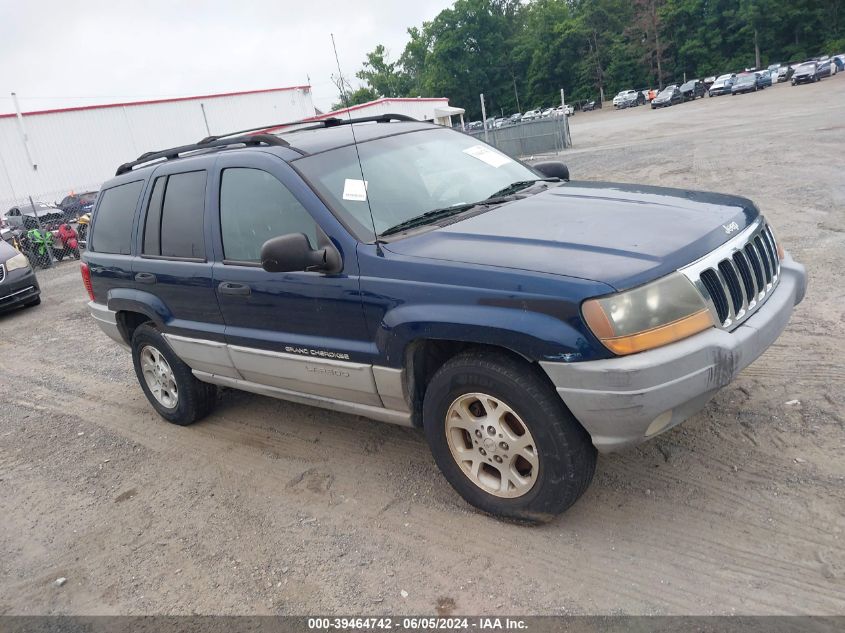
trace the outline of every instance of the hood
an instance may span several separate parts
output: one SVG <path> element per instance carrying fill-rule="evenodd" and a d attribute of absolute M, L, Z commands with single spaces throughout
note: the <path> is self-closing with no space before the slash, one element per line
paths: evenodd
<path fill-rule="evenodd" d="M 638 285 L 669 273 L 704 256 L 753 222 L 760 213 L 750 200 L 730 195 L 645 186 L 594 182 L 570 182 L 433 230 L 388 243 L 386 249 L 401 255 L 542 272 L 599 281 L 620 290 Z"/>

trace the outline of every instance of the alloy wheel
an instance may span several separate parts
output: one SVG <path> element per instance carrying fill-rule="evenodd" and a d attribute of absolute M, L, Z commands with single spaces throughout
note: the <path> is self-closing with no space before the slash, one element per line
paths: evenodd
<path fill-rule="evenodd" d="M 166 408 L 175 408 L 178 403 L 178 389 L 172 369 L 163 354 L 156 348 L 150 345 L 145 345 L 140 351 L 141 369 L 147 385 L 150 391 L 158 402 Z"/>
<path fill-rule="evenodd" d="M 456 398 L 447 411 L 445 421 L 446 438 L 452 456 L 463 472 L 474 484 L 489 494 L 503 498 L 514 498 L 523 496 L 531 490 L 538 478 L 539 460 L 537 448 L 534 439 L 527 426 L 511 407 L 497 398 L 483 393 L 469 393 Z"/>

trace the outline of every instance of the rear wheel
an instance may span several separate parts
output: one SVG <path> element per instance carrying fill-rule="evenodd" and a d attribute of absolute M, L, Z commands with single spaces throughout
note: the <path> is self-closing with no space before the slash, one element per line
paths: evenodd
<path fill-rule="evenodd" d="M 426 436 L 436 462 L 448 481 L 467 502 L 490 514 L 531 522 L 546 521 L 568 508 L 583 494 L 592 479 L 596 463 L 596 452 L 587 433 L 567 410 L 557 394 L 535 367 L 506 355 L 481 351 L 469 351 L 454 357 L 437 372 L 428 385 L 424 399 L 423 416 Z"/>
<path fill-rule="evenodd" d="M 160 415 L 169 422 L 180 425 L 189 425 L 207 415 L 213 407 L 216 397 L 216 388 L 195 378 L 190 369 L 173 351 L 160 333 L 149 324 L 142 324 L 136 328 L 132 338 L 132 348 L 133 362 L 138 380 L 149 402 Z"/>

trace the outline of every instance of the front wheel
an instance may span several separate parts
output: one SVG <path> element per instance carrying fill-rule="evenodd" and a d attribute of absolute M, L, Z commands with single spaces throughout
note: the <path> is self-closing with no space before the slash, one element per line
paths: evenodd
<path fill-rule="evenodd" d="M 596 452 L 587 433 L 568 411 L 556 392 L 536 367 L 507 355 L 482 351 L 468 351 L 451 359 L 434 376 L 427 387 L 423 407 L 423 419 L 427 439 L 438 467 L 452 486 L 467 502 L 489 514 L 531 522 L 546 521 L 570 507 L 584 492 L 592 479 L 596 464 Z"/>
<path fill-rule="evenodd" d="M 132 338 L 132 350 L 133 362 L 137 378 L 148 400 L 161 417 L 172 423 L 179 425 L 189 425 L 207 415 L 213 407 L 216 397 L 216 387 L 195 379 L 189 366 L 178 357 L 160 333 L 149 324 L 141 324 L 135 331 Z"/>

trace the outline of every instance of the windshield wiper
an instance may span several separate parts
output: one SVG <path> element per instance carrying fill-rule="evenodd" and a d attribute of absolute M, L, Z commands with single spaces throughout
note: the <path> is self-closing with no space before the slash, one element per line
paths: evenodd
<path fill-rule="evenodd" d="M 560 178 L 542 178 L 531 180 L 519 181 L 512 183 L 506 187 L 492 194 L 483 200 L 476 202 L 459 204 L 448 207 L 434 209 L 390 227 L 380 233 L 380 236 L 386 236 L 398 233 L 413 228 L 429 224 L 441 219 L 452 216 L 478 206 L 492 205 L 510 201 L 507 197 L 538 182 L 560 182 Z"/>
<path fill-rule="evenodd" d="M 560 182 L 560 178 L 543 178 L 531 180 L 516 181 L 504 188 L 490 195 L 488 199 L 491 199 L 512 194 L 527 188 L 539 182 Z"/>
<path fill-rule="evenodd" d="M 431 210 L 390 227 L 380 233 L 380 236 L 386 236 L 401 232 L 408 229 L 431 223 L 437 220 L 457 214 L 484 203 L 476 202 L 471 203 L 465 203 L 443 208 L 439 208 Z"/>

